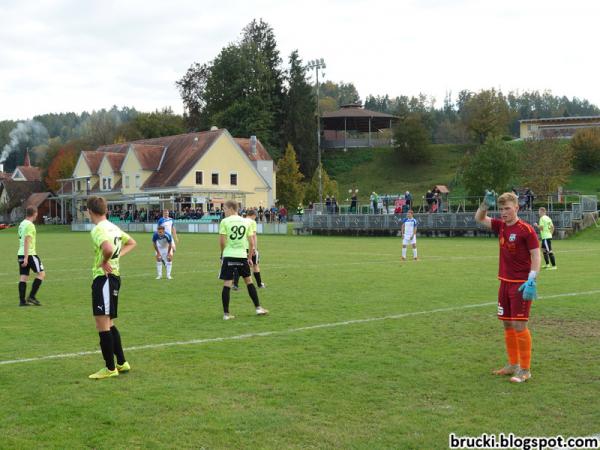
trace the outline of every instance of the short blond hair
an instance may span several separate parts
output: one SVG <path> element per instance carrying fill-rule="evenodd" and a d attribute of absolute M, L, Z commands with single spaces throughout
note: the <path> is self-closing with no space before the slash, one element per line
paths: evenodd
<path fill-rule="evenodd" d="M 237 212 L 238 210 L 238 204 L 236 201 L 232 200 L 227 200 L 224 205 L 224 206 Z"/>
<path fill-rule="evenodd" d="M 545 214 L 547 211 L 545 207 L 541 207 L 540 206 L 539 211 L 543 211 Z"/>
<path fill-rule="evenodd" d="M 507 203 L 513 203 L 516 207 L 519 204 L 517 195 L 511 192 L 506 192 L 504 193 L 498 197 L 497 203 L 500 205 L 504 205 Z"/>

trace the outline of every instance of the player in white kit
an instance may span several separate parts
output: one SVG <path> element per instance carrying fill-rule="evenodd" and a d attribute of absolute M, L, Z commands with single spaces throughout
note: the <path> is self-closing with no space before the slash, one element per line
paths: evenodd
<path fill-rule="evenodd" d="M 402 228 L 401 232 L 403 237 L 402 256 L 402 260 L 405 261 L 406 260 L 407 246 L 412 243 L 413 253 L 413 259 L 416 260 L 418 259 L 417 254 L 416 237 L 417 227 L 417 222 L 414 218 L 412 209 L 407 212 L 407 218 L 403 220 Z"/>
<path fill-rule="evenodd" d="M 166 271 L 167 279 L 172 279 L 171 275 L 173 255 L 173 240 L 170 234 L 165 231 L 165 227 L 163 225 L 159 225 L 156 232 L 154 234 L 152 239 L 154 248 L 156 252 L 157 279 L 162 279 L 162 273 L 163 265 L 166 266 Z"/>

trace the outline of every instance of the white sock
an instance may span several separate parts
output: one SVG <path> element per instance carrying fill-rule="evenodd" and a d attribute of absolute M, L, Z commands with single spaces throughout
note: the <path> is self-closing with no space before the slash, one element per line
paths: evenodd
<path fill-rule="evenodd" d="M 406 258 L 407 249 L 406 248 L 402 248 L 402 257 L 405 258 Z"/>
<path fill-rule="evenodd" d="M 413 250 L 413 258 L 417 258 L 417 250 L 415 247 Z"/>
<path fill-rule="evenodd" d="M 162 277 L 162 270 L 163 266 L 162 262 L 158 262 L 156 263 L 157 269 L 157 276 Z"/>
<path fill-rule="evenodd" d="M 171 276 L 172 262 L 167 262 L 166 265 L 166 269 L 167 277 L 169 277 Z"/>

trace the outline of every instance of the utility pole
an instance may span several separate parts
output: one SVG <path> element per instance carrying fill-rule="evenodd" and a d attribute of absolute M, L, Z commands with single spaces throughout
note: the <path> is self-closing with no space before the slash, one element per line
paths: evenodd
<path fill-rule="evenodd" d="M 308 61 L 307 68 L 310 69 L 315 69 L 316 75 L 316 82 L 317 104 L 317 143 L 318 159 L 319 181 L 319 201 L 322 207 L 323 203 L 323 195 L 322 176 L 321 153 L 320 121 L 319 88 L 319 70 L 325 69 L 326 65 L 323 58 Z"/>

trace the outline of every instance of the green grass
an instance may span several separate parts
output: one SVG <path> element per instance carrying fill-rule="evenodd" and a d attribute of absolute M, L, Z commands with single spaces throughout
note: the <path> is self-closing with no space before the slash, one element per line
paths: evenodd
<path fill-rule="evenodd" d="M 323 158 L 324 166 L 330 175 L 338 181 L 340 197 L 343 201 L 348 195 L 348 190 L 357 187 L 359 191 L 359 199 L 367 200 L 371 192 L 395 194 L 404 193 L 407 189 L 419 198 L 429 189 L 436 184 L 443 184 L 450 185 L 453 191 L 457 171 L 469 146 L 451 145 L 432 145 L 432 162 L 425 164 L 407 164 L 402 162 L 392 148 L 354 149 L 345 152 L 338 150 L 325 152 Z"/>
<path fill-rule="evenodd" d="M 539 285 L 542 298 L 533 305 L 533 380 L 521 386 L 489 374 L 505 360 L 501 323 L 495 318 L 497 243 L 494 239 L 418 239 L 421 261 L 399 264 L 400 240 L 391 238 L 259 236 L 266 290 L 260 290 L 261 301 L 272 314 L 256 318 L 246 292 L 231 293 L 234 321 L 224 322 L 221 317 L 217 240 L 215 235 L 181 235 L 171 282 L 155 280 L 150 235 L 134 235 L 141 247 L 124 258 L 118 323 L 125 347 L 263 333 L 254 337 L 126 351 L 133 371 L 114 379 L 93 382 L 86 377 L 103 365 L 99 354 L 0 365 L 1 448 L 256 448 L 445 449 L 450 431 L 464 435 L 507 432 L 523 435 L 587 435 L 600 432 L 595 398 L 600 394 L 600 378 L 595 350 L 600 346 L 600 283 L 596 271 L 600 232 L 593 227 L 572 240 L 555 242 L 559 271 L 541 273 Z M 0 260 L 0 361 L 96 350 L 98 339 L 90 312 L 91 241 L 88 233 L 51 232 L 46 226 L 38 232 L 38 249 L 48 273 L 39 295 L 43 307 L 17 308 L 16 238 L 14 229 L 0 232 L 0 246 L 8 256 Z M 297 328 L 413 313 L 408 316 L 301 330 Z"/>

